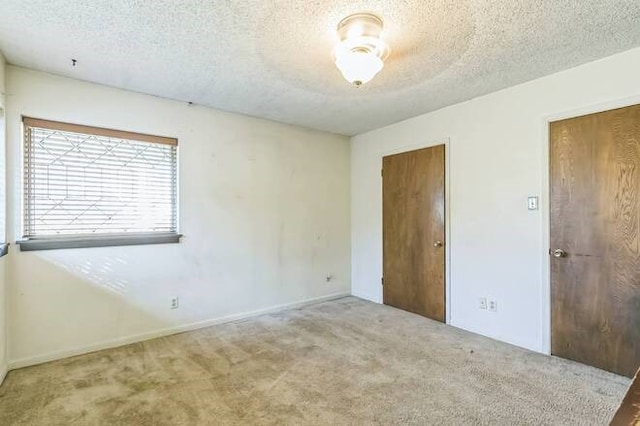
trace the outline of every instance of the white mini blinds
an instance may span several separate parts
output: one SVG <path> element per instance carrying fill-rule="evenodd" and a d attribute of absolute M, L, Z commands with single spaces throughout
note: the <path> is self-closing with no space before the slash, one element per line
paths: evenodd
<path fill-rule="evenodd" d="M 177 235 L 177 143 L 176 139 L 29 118 L 24 117 L 24 236 L 27 241 L 41 239 L 85 239 L 84 243 L 73 247 L 99 245 L 119 245 L 117 237 L 111 244 L 89 244 L 86 240 L 107 237 L 137 236 L 143 238 L 156 235 Z M 62 248 L 57 246 L 47 246 L 42 248 Z M 137 244 L 130 241 L 122 244 Z"/>

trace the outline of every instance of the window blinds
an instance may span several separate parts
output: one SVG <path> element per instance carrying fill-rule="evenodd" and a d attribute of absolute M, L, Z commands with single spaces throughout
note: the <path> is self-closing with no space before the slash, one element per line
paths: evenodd
<path fill-rule="evenodd" d="M 24 118 L 25 143 L 24 168 L 24 230 L 26 238 L 51 237 L 108 236 L 128 234 L 177 233 L 177 140 L 168 138 L 28 118 Z"/>

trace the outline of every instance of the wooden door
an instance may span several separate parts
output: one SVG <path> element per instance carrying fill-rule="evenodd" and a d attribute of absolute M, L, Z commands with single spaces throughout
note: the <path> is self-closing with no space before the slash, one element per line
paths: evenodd
<path fill-rule="evenodd" d="M 623 375 L 632 376 L 640 365 L 640 106 L 633 106 L 551 123 L 550 131 L 550 160 L 551 222 L 552 354 L 570 359 Z"/>
<path fill-rule="evenodd" d="M 610 426 L 637 426 L 640 422 L 640 370 L 636 375 L 627 393 L 610 424 Z"/>
<path fill-rule="evenodd" d="M 445 322 L 445 207 L 444 202 L 445 186 L 445 150 L 444 145 L 383 157 L 383 299 L 385 304 L 418 314 L 441 322 Z"/>

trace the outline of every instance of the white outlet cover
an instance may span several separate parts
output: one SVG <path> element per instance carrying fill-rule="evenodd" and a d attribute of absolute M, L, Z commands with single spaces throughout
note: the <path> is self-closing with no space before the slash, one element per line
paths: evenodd
<path fill-rule="evenodd" d="M 480 298 L 479 301 L 479 308 L 483 310 L 487 310 L 487 299 L 485 298 Z"/>

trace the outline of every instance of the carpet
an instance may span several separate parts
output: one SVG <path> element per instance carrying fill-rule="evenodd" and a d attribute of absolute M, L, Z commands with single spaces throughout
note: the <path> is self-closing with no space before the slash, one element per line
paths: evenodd
<path fill-rule="evenodd" d="M 605 425 L 611 419 L 629 384 L 629 379 L 569 361 L 545 356 L 444 325 L 419 316 L 352 297 L 327 302 L 79 356 L 10 372 L 0 390 L 0 425 L 253 425 L 490 425 Z"/>

